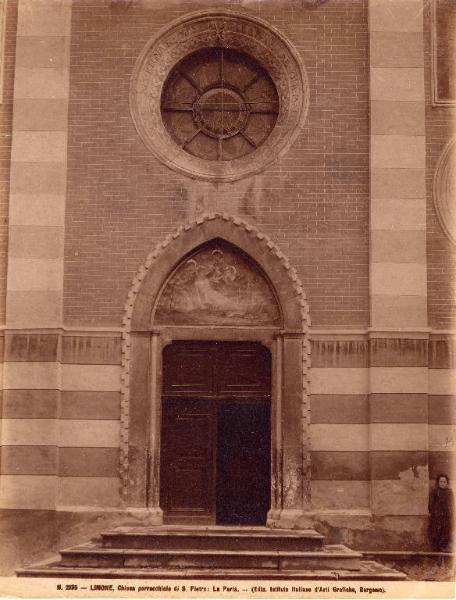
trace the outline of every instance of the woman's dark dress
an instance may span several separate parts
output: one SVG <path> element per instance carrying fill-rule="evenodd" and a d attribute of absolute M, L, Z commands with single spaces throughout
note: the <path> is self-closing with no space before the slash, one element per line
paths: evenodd
<path fill-rule="evenodd" d="M 432 489 L 429 500 L 429 511 L 430 515 L 429 528 L 429 538 L 432 546 L 435 551 L 449 551 L 449 547 L 452 539 L 453 511 L 453 491 L 449 488 L 441 488 L 437 487 Z"/>

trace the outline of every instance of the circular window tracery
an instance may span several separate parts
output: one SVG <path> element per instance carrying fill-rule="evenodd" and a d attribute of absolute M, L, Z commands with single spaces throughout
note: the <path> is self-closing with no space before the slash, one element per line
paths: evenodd
<path fill-rule="evenodd" d="M 261 171 L 288 150 L 299 134 L 307 114 L 309 95 L 307 77 L 299 55 L 287 39 L 272 26 L 257 17 L 229 10 L 198 11 L 178 19 L 162 30 L 147 44 L 137 61 L 131 82 L 130 95 L 131 114 L 138 133 L 148 149 L 167 166 L 190 177 L 219 182 L 233 181 Z"/>
<path fill-rule="evenodd" d="M 268 73 L 249 55 L 227 48 L 216 47 L 202 49 L 183 59 L 174 68 L 164 84 L 161 101 L 162 118 L 170 135 L 183 150 L 194 156 L 209 160 L 227 161 L 247 155 L 261 146 L 274 128 L 279 111 L 279 100 L 276 88 Z"/>

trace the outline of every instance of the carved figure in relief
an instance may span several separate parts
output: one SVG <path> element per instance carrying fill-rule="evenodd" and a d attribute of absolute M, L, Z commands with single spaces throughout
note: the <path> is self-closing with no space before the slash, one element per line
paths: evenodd
<path fill-rule="evenodd" d="M 177 270 L 166 285 L 156 309 L 155 319 L 157 323 L 184 324 L 210 323 L 217 324 L 257 324 L 278 325 L 280 314 L 276 300 L 264 277 L 241 256 L 230 250 L 217 247 L 205 249 L 184 262 Z"/>

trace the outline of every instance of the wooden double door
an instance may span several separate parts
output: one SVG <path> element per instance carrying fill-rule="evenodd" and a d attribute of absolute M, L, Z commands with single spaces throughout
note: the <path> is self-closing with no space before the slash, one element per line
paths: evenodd
<path fill-rule="evenodd" d="M 230 342 L 176 342 L 165 349 L 163 359 L 163 378 L 161 456 L 161 504 L 166 522 L 182 522 L 259 525 L 265 524 L 271 496 L 271 418 L 270 410 L 271 362 L 269 351 L 259 344 Z"/>

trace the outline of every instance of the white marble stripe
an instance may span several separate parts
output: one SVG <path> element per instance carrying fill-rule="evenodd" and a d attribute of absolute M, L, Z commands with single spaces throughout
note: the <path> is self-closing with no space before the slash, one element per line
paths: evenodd
<path fill-rule="evenodd" d="M 55 99 L 69 98 L 69 69 L 29 68 L 17 67 L 15 73 L 15 79 L 14 98 L 29 98 L 44 99 L 46 98 Z"/>
<path fill-rule="evenodd" d="M 368 369 L 364 368 L 310 368 L 310 388 L 312 394 L 363 394 L 368 392 Z"/>
<path fill-rule="evenodd" d="M 371 288 L 371 293 L 377 295 L 393 295 L 400 296 L 404 295 L 413 296 L 427 296 L 427 277 L 426 258 L 424 253 L 422 263 L 371 262 L 370 274 Z"/>
<path fill-rule="evenodd" d="M 2 475 L 0 489 L 0 508 L 9 509 L 54 509 L 58 478 L 55 476 L 12 475 Z"/>
<path fill-rule="evenodd" d="M 117 448 L 119 444 L 119 420 L 85 420 L 31 419 L 0 419 L 2 444 L 6 446 L 48 446 L 71 447 Z"/>
<path fill-rule="evenodd" d="M 62 168 L 66 168 L 67 133 L 62 131 L 15 131 L 12 142 L 11 160 L 15 162 L 47 162 L 62 163 Z"/>
<path fill-rule="evenodd" d="M 429 443 L 428 438 L 428 427 L 427 423 L 419 424 L 374 423 L 370 425 L 370 450 L 377 451 L 424 451 L 428 450 Z"/>
<path fill-rule="evenodd" d="M 425 367 L 372 367 L 369 369 L 370 383 L 370 389 L 371 393 L 415 393 L 426 394 L 428 391 L 428 369 Z"/>
<path fill-rule="evenodd" d="M 58 483 L 58 504 L 61 511 L 64 506 L 83 506 L 114 507 L 119 506 L 120 502 L 119 489 L 119 479 L 111 477 L 61 477 Z"/>
<path fill-rule="evenodd" d="M 18 14 L 17 35 L 22 36 L 69 36 L 71 33 L 71 0 L 20 0 L 18 7 Z"/>
<path fill-rule="evenodd" d="M 60 389 L 60 367 L 59 363 L 53 362 L 5 362 L 3 367 L 4 371 L 4 389 Z"/>
<path fill-rule="evenodd" d="M 421 424 L 407 424 L 376 423 L 372 424 L 311 424 L 310 428 L 311 436 L 311 451 L 357 451 L 362 452 L 369 451 L 422 451 L 443 449 L 443 443 L 447 445 L 446 450 L 451 450 L 451 444 L 446 442 L 452 434 L 454 439 L 455 426 L 433 426 L 432 435 L 433 444 L 430 448 L 431 440 L 430 426 L 425 423 Z"/>
<path fill-rule="evenodd" d="M 53 259 L 49 258 L 18 258 L 10 257 L 8 263 L 8 290 L 17 291 L 57 291 L 63 289 L 63 275 L 64 267 L 62 258 Z"/>
<path fill-rule="evenodd" d="M 73 364 L 62 364 L 62 389 L 69 391 L 120 391 L 120 377 L 121 367 L 117 365 L 95 365 Z"/>
<path fill-rule="evenodd" d="M 425 160 L 426 156 L 425 147 L 425 135 L 400 135 L 388 134 L 378 135 L 371 135 L 371 160 L 376 168 L 407 168 L 411 169 L 418 168 L 425 168 Z"/>
<path fill-rule="evenodd" d="M 369 30 L 379 32 L 422 32 L 423 28 L 423 0 L 369 0 Z"/>
<path fill-rule="evenodd" d="M 429 425 L 429 450 L 437 452 L 456 452 L 456 425 Z"/>
<path fill-rule="evenodd" d="M 381 68 L 371 67 L 370 72 L 370 84 L 371 100 L 404 101 L 424 101 L 424 69 L 420 67 L 416 68 Z"/>
<path fill-rule="evenodd" d="M 55 419 L 2 419 L 1 424 L 1 437 L 3 446 L 55 446 L 58 442 L 58 421 Z"/>
<path fill-rule="evenodd" d="M 115 448 L 119 446 L 119 421 L 115 420 L 61 420 L 59 423 L 59 447 L 104 447 Z"/>
<path fill-rule="evenodd" d="M 371 212 L 370 216 L 371 230 L 402 231 L 426 231 L 426 208 L 422 199 L 379 199 L 371 198 Z"/>
<path fill-rule="evenodd" d="M 456 394 L 456 369 L 429 369 L 429 394 L 434 395 L 452 395 Z"/>
<path fill-rule="evenodd" d="M 120 365 L 105 365 L 61 364 L 54 362 L 6 362 L 3 367 L 4 373 L 4 389 L 59 389 L 71 391 L 118 391 L 120 387 Z"/>
<path fill-rule="evenodd" d="M 369 425 L 365 424 L 310 424 L 311 451 L 369 451 Z"/>
<path fill-rule="evenodd" d="M 370 482 L 366 481 L 340 480 L 311 480 L 312 502 L 313 506 L 316 511 L 327 510 L 343 511 L 346 515 L 348 511 L 353 511 L 357 509 L 366 509 L 370 503 Z"/>
<path fill-rule="evenodd" d="M 10 195 L 10 222 L 12 225 L 27 226 L 63 226 L 65 221 L 65 196 L 54 194 L 13 194 Z"/>

